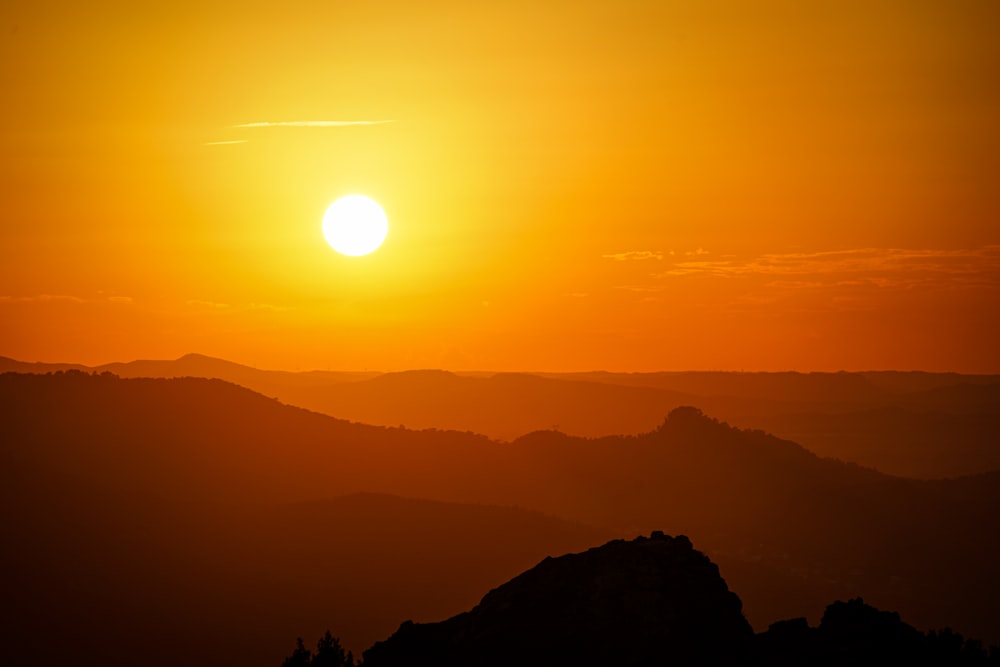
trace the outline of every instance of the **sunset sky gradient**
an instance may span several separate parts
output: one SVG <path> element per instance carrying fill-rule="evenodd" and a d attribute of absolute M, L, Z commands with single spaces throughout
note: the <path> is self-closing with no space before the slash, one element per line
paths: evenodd
<path fill-rule="evenodd" d="M 0 230 L 0 354 L 25 360 L 98 363 L 139 358 L 172 358 L 193 351 L 269 368 L 516 370 L 809 370 L 914 369 L 1000 373 L 1000 5 L 993 0 L 555 2 L 357 1 L 90 3 L 11 0 L 0 9 Z M 364 257 L 341 257 L 326 244 L 319 225 L 331 201 L 351 192 L 371 196 L 385 208 L 391 230 L 381 250 Z"/>

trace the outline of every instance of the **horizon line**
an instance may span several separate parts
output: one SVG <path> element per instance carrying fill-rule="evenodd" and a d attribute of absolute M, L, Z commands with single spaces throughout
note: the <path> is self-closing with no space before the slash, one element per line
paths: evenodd
<path fill-rule="evenodd" d="M 287 368 L 266 368 L 201 353 L 189 352 L 175 358 L 138 358 L 127 361 L 118 360 L 101 363 L 90 363 L 67 361 L 28 361 L 0 354 L 0 359 L 18 363 L 63 366 L 80 366 L 89 370 L 95 370 L 107 366 L 147 362 L 166 363 L 175 363 L 190 357 L 198 357 L 206 360 L 222 362 L 264 372 L 311 373 L 317 372 L 390 374 L 420 372 L 441 372 L 459 375 L 489 374 L 493 375 L 512 374 L 539 375 L 585 375 L 589 374 L 634 375 L 713 373 L 728 374 L 828 374 L 903 373 L 951 374 L 970 376 L 1000 376 L 1000 372 L 947 370 L 928 370 L 924 368 L 871 368 L 855 370 L 809 370 L 789 369 L 767 370 L 755 369 L 691 368 L 680 370 L 661 369 L 655 370 L 611 370 L 595 368 L 583 370 L 501 370 L 480 368 L 466 369 L 455 369 L 427 366 L 390 369 L 324 368 L 291 369 Z"/>

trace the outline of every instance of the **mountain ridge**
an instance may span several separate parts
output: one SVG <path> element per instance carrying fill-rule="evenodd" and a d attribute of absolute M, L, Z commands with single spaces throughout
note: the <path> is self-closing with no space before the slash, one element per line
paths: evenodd
<path fill-rule="evenodd" d="M 991 510 L 1000 503 L 993 476 L 926 482 L 891 477 L 818 457 L 767 434 L 730 428 L 693 411 L 675 413 L 665 429 L 647 435 L 590 439 L 540 432 L 527 441 L 504 443 L 473 434 L 450 431 L 415 431 L 351 423 L 281 403 L 233 384 L 200 379 L 122 379 L 112 375 L 67 374 L 57 375 L 0 375 L 5 473 L 31 479 L 58 479 L 62 489 L 84 480 L 108 492 L 135 494 L 191 503 L 277 503 L 370 491 L 440 501 L 523 507 L 619 534 L 647 532 L 661 526 L 690 535 L 717 560 L 745 595 L 746 611 L 755 624 L 767 623 L 804 606 L 863 593 L 880 606 L 899 609 L 924 628 L 949 623 L 987 638 L 999 619 L 997 581 L 989 576 L 990 562 L 1000 559 L 1000 539 L 981 528 L 996 522 Z M 941 563 L 965 562 L 963 569 L 941 571 Z"/>
<path fill-rule="evenodd" d="M 962 376 L 954 374 L 900 373 L 835 374 L 686 372 L 633 374 L 593 373 L 561 374 L 505 373 L 455 373 L 438 369 L 392 373 L 299 372 L 265 371 L 192 353 L 174 361 L 131 362 L 100 367 L 122 376 L 219 377 L 288 403 L 343 419 L 376 425 L 477 432 L 498 440 L 510 441 L 535 430 L 556 430 L 584 437 L 644 433 L 656 428 L 671 409 L 691 404 L 738 427 L 762 429 L 796 442 L 821 455 L 851 461 L 894 475 L 921 478 L 947 477 L 1000 468 L 1000 450 L 992 445 L 1000 438 L 1000 376 Z M 0 369 L 43 372 L 70 366 L 22 364 L 0 360 Z M 851 391 L 859 382 L 870 387 L 863 392 Z"/>

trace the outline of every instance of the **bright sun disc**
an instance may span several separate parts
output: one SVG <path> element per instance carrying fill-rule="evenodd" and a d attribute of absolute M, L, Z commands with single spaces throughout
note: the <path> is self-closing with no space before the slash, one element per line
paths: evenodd
<path fill-rule="evenodd" d="M 371 253 L 383 243 L 388 231 L 388 224 L 386 216 L 379 204 L 367 197 L 360 195 L 348 195 L 338 199 L 331 204 L 324 215 L 322 226 L 324 237 L 331 247 L 339 253 L 350 256 L 359 256 Z"/>

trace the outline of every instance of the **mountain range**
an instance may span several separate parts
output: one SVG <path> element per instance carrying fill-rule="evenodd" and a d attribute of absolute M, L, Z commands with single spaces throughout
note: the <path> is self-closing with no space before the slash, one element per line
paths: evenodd
<path fill-rule="evenodd" d="M 924 481 L 893 477 L 852 464 L 820 458 L 794 443 L 760 432 L 735 429 L 692 408 L 675 409 L 657 427 L 645 434 L 588 439 L 542 430 L 506 443 L 471 433 L 366 426 L 293 407 L 221 380 L 124 378 L 78 372 L 0 375 L 3 437 L 3 531 L 18 548 L 5 553 L 4 571 L 12 573 L 8 612 L 17 619 L 15 657 L 26 655 L 54 636 L 95 651 L 116 647 L 105 664 L 126 664 L 142 642 L 158 639 L 162 655 L 144 664 L 176 664 L 179 655 L 200 655 L 213 664 L 225 664 L 227 655 L 246 657 L 240 664 L 274 664 L 281 645 L 277 633 L 305 633 L 334 625 L 355 650 L 386 634 L 403 618 L 434 620 L 462 610 L 480 594 L 539 559 L 660 527 L 689 535 L 717 562 L 730 585 L 741 593 L 748 619 L 759 629 L 788 616 L 818 617 L 827 602 L 863 595 L 881 607 L 898 610 L 920 628 L 951 626 L 993 642 L 1000 619 L 994 564 L 1000 559 L 995 516 L 1000 494 L 997 473 Z M 112 640 L 113 629 L 129 628 L 122 639 Z"/>
<path fill-rule="evenodd" d="M 796 442 L 819 455 L 854 462 L 893 475 L 926 479 L 959 476 L 1000 469 L 1000 376 L 890 371 L 854 373 L 735 373 L 713 372 L 641 373 L 454 373 L 433 370 L 393 373 L 317 371 L 305 372 L 266 371 L 192 353 L 172 361 L 138 361 L 91 367 L 68 364 L 33 364 L 0 357 L 0 371 L 39 373 L 62 370 L 111 372 L 122 377 L 199 377 L 224 379 L 288 403 L 348 420 L 377 425 L 469 431 L 508 441 L 534 431 L 548 429 L 585 437 L 638 434 L 653 430 L 671 409 L 688 404 L 738 427 L 763 430 Z"/>

